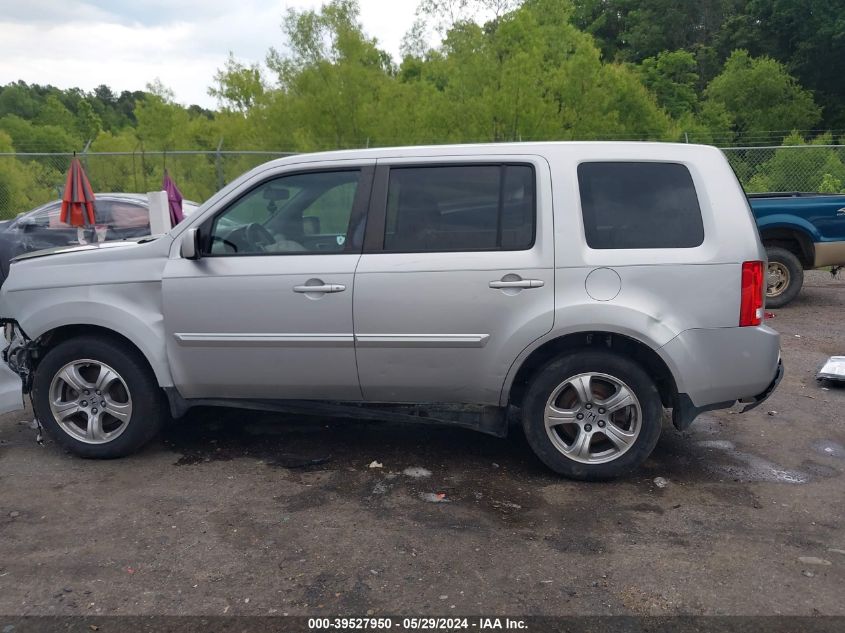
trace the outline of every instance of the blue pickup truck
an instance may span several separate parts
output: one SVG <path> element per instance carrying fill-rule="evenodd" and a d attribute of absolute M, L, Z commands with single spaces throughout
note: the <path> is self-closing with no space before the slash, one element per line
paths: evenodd
<path fill-rule="evenodd" d="M 787 193 L 748 194 L 749 201 L 768 257 L 767 293 L 766 306 L 774 308 L 783 307 L 795 298 L 802 287 L 804 270 L 831 266 L 834 273 L 845 264 L 845 194 Z"/>

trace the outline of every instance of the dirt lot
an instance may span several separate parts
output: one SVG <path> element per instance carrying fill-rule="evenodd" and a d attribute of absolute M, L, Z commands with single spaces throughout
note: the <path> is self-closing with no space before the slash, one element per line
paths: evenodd
<path fill-rule="evenodd" d="M 53 442 L 39 447 L 23 413 L 0 417 L 0 614 L 426 614 L 651 614 L 845 614 L 845 389 L 821 389 L 813 375 L 826 356 L 845 353 L 845 281 L 820 272 L 809 274 L 805 290 L 793 305 L 777 312 L 772 324 L 780 331 L 787 373 L 778 391 L 765 405 L 742 417 L 727 411 L 702 416 L 686 434 L 667 427 L 653 456 L 637 477 L 608 484 L 584 484 L 558 479 L 541 466 L 518 435 L 503 441 L 463 430 L 321 420 L 315 422 L 247 412 L 197 411 L 137 457 L 111 462 L 90 462 L 65 455 Z M 412 476 L 402 472 L 413 466 L 428 470 L 431 476 Z M 446 495 L 438 504 L 424 499 L 429 493 Z M 384 468 L 367 467 L 376 459 Z"/>

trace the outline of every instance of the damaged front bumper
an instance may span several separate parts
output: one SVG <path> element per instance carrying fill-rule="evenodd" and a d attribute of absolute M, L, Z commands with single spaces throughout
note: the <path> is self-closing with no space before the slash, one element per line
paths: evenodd
<path fill-rule="evenodd" d="M 31 368 L 31 355 L 32 343 L 14 321 L 4 321 L 3 326 L 3 332 L 6 345 L 2 353 L 2 362 L 0 362 L 0 415 L 24 409 L 23 395 L 31 390 L 32 375 Z"/>

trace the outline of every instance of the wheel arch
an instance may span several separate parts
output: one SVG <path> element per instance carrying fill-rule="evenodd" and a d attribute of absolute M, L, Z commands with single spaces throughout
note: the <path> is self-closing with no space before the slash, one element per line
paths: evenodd
<path fill-rule="evenodd" d="M 781 247 L 796 255 L 804 268 L 813 268 L 815 259 L 815 248 L 812 236 L 805 229 L 794 226 L 769 226 L 760 228 L 760 236 L 764 247 Z"/>
<path fill-rule="evenodd" d="M 641 364 L 654 380 L 664 406 L 672 407 L 677 399 L 678 387 L 673 373 L 668 364 L 655 349 L 640 340 L 624 334 L 603 330 L 591 330 L 565 334 L 545 341 L 530 352 L 519 364 L 511 381 L 505 384 L 503 391 L 503 399 L 505 403 L 520 406 L 532 378 L 540 368 L 553 359 L 579 349 L 605 349 L 621 354 Z"/>
<path fill-rule="evenodd" d="M 149 326 L 133 315 L 123 314 L 120 328 L 113 326 L 116 322 L 114 318 L 93 317 L 88 323 L 73 320 L 45 323 L 38 327 L 26 321 L 19 324 L 28 337 L 39 342 L 39 348 L 45 351 L 64 341 L 75 337 L 89 335 L 100 336 L 118 341 L 137 353 L 152 371 L 160 387 L 172 387 L 172 380 L 166 358 L 163 341 L 160 350 L 153 344 L 158 338 Z"/>

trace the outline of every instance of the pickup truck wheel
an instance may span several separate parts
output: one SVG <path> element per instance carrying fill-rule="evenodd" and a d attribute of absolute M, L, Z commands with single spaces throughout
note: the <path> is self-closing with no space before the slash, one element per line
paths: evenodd
<path fill-rule="evenodd" d="M 116 341 L 85 336 L 64 341 L 48 351 L 37 367 L 33 383 L 33 402 L 36 414 L 45 429 L 54 440 L 70 452 L 86 458 L 118 458 L 136 451 L 155 435 L 163 422 L 165 412 L 162 394 L 151 371 L 134 351 Z"/>
<path fill-rule="evenodd" d="M 791 302 L 798 294 L 803 284 L 803 268 L 798 258 L 789 250 L 779 247 L 767 247 L 768 267 L 767 274 L 766 307 L 779 308 Z"/>
<path fill-rule="evenodd" d="M 614 478 L 627 473 L 639 466 L 652 452 L 660 435 L 663 411 L 658 391 L 648 374 L 637 364 L 626 357 L 603 351 L 582 350 L 551 362 L 537 373 L 526 394 L 523 409 L 523 427 L 528 441 L 535 453 L 552 470 L 571 478 L 585 480 L 602 480 Z"/>

